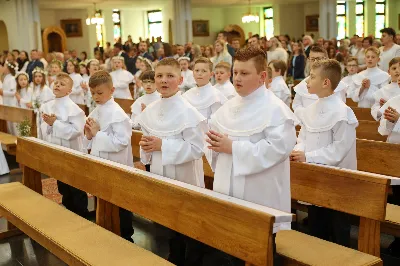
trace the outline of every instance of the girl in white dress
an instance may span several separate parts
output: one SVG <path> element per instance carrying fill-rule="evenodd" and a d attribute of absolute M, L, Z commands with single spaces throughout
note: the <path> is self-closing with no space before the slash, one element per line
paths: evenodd
<path fill-rule="evenodd" d="M 84 91 L 85 95 L 85 99 L 86 105 L 89 109 L 89 112 L 93 111 L 97 104 L 93 101 L 91 93 L 89 87 L 89 81 L 91 76 L 100 69 L 100 64 L 98 60 L 96 59 L 90 59 L 86 65 L 88 76 L 83 77 L 83 82 L 82 80 L 81 86 Z"/>
<path fill-rule="evenodd" d="M 139 63 L 138 64 L 139 71 L 136 72 L 134 80 L 135 86 L 134 94 L 134 98 L 135 100 L 142 96 L 144 93 L 144 89 L 141 82 L 140 78 L 141 73 L 143 73 L 147 71 L 152 71 L 153 69 L 152 65 L 149 59 L 139 56 L 138 59 Z"/>
<path fill-rule="evenodd" d="M 67 62 L 67 71 L 70 76 L 73 80 L 73 86 L 71 94 L 70 93 L 70 98 L 77 104 L 84 104 L 84 92 L 81 86 L 82 81 L 83 81 L 82 77 L 79 73 L 79 66 L 78 61 L 77 61 L 73 59 L 69 59 Z"/>
<path fill-rule="evenodd" d="M 16 76 L 16 84 L 17 82 L 16 91 L 16 96 L 19 106 L 19 107 L 27 109 L 32 109 L 33 107 L 32 103 L 33 91 L 32 87 L 29 86 L 29 75 L 25 72 L 19 72 Z"/>
<path fill-rule="evenodd" d="M 17 69 L 18 69 L 16 64 L 14 63 L 5 63 L 5 65 L 2 69 L 3 78 L 2 83 L 2 88 L 0 89 L 0 93 L 3 97 L 3 105 L 16 107 L 19 105 L 15 96 L 16 92 L 16 84 L 15 77 L 14 77 Z M 17 134 L 16 123 L 11 122 L 7 122 L 7 129 L 9 134 L 15 135 Z"/>
<path fill-rule="evenodd" d="M 126 67 L 124 62 L 124 58 L 121 56 L 116 56 L 112 58 L 113 70 L 110 74 L 112 78 L 114 88 L 115 88 L 113 95 L 114 98 L 127 99 L 133 99 L 131 93 L 129 89 L 129 84 L 134 82 L 134 77 L 130 72 L 126 70 Z"/>

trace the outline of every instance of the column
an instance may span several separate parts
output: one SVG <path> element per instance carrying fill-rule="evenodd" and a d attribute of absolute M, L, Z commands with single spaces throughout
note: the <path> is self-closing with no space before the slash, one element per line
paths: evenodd
<path fill-rule="evenodd" d="M 193 39 L 192 26 L 192 22 L 191 1 L 189 0 L 173 0 L 174 14 L 174 18 L 172 22 L 173 36 L 173 40 L 175 44 L 184 44 Z"/>
<path fill-rule="evenodd" d="M 354 1 L 350 1 L 346 3 L 347 5 L 347 16 L 346 20 L 347 28 L 347 35 L 349 38 L 353 36 L 356 32 L 356 11 L 355 13 L 356 4 L 355 0 Z M 361 35 L 360 37 L 362 37 Z"/>
<path fill-rule="evenodd" d="M 365 6 L 364 19 L 366 28 L 365 29 L 365 36 L 371 35 L 375 36 L 375 13 L 376 15 L 375 9 L 375 5 L 376 1 L 374 0 L 365 0 Z"/>
<path fill-rule="evenodd" d="M 42 49 L 42 41 L 39 9 L 37 0 L 15 0 L 15 7 L 16 12 L 15 16 L 16 20 L 16 32 L 9 33 L 9 37 L 14 38 L 18 38 L 17 42 L 19 46 L 15 47 L 9 47 L 13 49 L 17 48 L 28 51 L 32 49 Z"/>
<path fill-rule="evenodd" d="M 337 38 L 337 33 L 336 12 L 336 0 L 320 0 L 319 3 L 319 36 L 324 38 L 325 39 Z"/>

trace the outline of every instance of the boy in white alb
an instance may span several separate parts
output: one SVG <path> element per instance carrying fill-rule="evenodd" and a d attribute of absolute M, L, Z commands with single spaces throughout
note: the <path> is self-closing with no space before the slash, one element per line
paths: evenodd
<path fill-rule="evenodd" d="M 400 85 L 399 87 L 400 79 L 400 57 L 394 57 L 389 63 L 389 73 L 391 77 L 391 83 L 387 84 L 381 89 L 375 92 L 374 96 L 375 102 L 371 109 L 371 114 L 375 120 L 379 121 L 381 117 L 382 113 L 380 112 L 380 108 L 390 99 L 400 94 Z"/>
<path fill-rule="evenodd" d="M 48 102 L 41 106 L 40 111 L 42 118 L 42 122 L 39 126 L 44 140 L 61 146 L 79 151 L 83 151 L 83 131 L 86 118 L 84 113 L 79 106 L 76 105 L 69 96 L 73 88 L 73 80 L 67 73 L 59 73 L 56 77 L 53 87 L 53 92 L 56 98 L 52 101 Z M 69 210 L 85 218 L 88 218 L 88 200 L 87 193 L 62 182 L 57 180 L 58 189 L 62 196 L 62 204 Z"/>
<path fill-rule="evenodd" d="M 222 93 L 228 100 L 236 96 L 237 94 L 235 89 L 233 85 L 230 81 L 231 75 L 231 66 L 229 63 L 225 62 L 221 62 L 216 65 L 215 70 L 215 76 L 216 84 L 213 86 Z"/>
<path fill-rule="evenodd" d="M 96 104 L 96 108 L 91 112 L 86 122 L 85 127 L 84 150 L 90 150 L 90 154 L 105 159 L 133 167 L 133 158 L 131 145 L 132 127 L 130 118 L 124 111 L 114 100 L 112 96 L 114 92 L 112 77 L 106 72 L 101 70 L 96 72 L 90 77 L 89 84 L 92 97 Z M 133 243 L 132 237 L 133 233 L 132 222 L 132 213 L 122 208 L 119 208 L 121 233 L 121 237 Z"/>
<path fill-rule="evenodd" d="M 212 69 L 214 64 L 207 58 L 201 57 L 195 61 L 194 66 L 194 77 L 196 81 L 197 86 L 192 88 L 182 95 L 185 99 L 201 113 L 208 120 L 212 114 L 216 112 L 227 100 L 227 99 L 221 92 L 211 85 L 210 80 L 213 75 Z"/>
<path fill-rule="evenodd" d="M 281 60 L 273 60 L 268 64 L 271 69 L 272 75 L 272 80 L 270 84 L 270 90 L 289 107 L 290 107 L 291 101 L 291 92 L 287 85 L 285 79 L 284 81 L 284 77 L 287 67 L 285 62 Z"/>
<path fill-rule="evenodd" d="M 190 59 L 189 57 L 181 57 L 177 59 L 179 63 L 181 68 L 181 75 L 183 79 L 183 81 L 181 85 L 179 85 L 179 88 L 182 92 L 183 93 L 197 85 L 193 75 L 193 71 L 189 69 Z"/>
<path fill-rule="evenodd" d="M 291 155 L 291 160 L 296 161 L 327 165 L 357 170 L 356 145 L 356 129 L 358 122 L 351 108 L 346 105 L 343 101 L 334 95 L 334 91 L 341 79 L 341 65 L 335 60 L 329 59 L 314 63 L 311 67 L 310 77 L 307 85 L 309 92 L 318 96 L 318 100 L 304 109 L 299 117 L 301 121 L 301 130 L 299 134 L 297 143 Z M 309 206 L 309 226 L 310 234 L 314 236 L 328 241 L 331 239 L 336 243 L 348 247 L 350 243 L 350 223 L 348 215 L 333 210 L 315 206 Z"/>
<path fill-rule="evenodd" d="M 309 77 L 307 77 L 296 86 L 293 88 L 296 93 L 292 104 L 292 108 L 297 117 L 299 114 L 305 108 L 318 100 L 318 96 L 314 94 L 309 93 L 307 87 L 307 81 Z M 316 45 L 311 47 L 310 53 L 308 58 L 310 65 L 320 60 L 326 59 L 328 58 L 326 50 Z M 346 102 L 346 95 L 347 85 L 343 82 L 339 82 L 339 83 L 335 90 L 334 89 L 334 94 L 340 98 L 344 102 Z"/>
<path fill-rule="evenodd" d="M 131 119 L 133 123 L 132 128 L 136 129 L 140 129 L 140 127 L 136 120 L 137 116 L 150 104 L 155 101 L 160 99 L 161 97 L 160 93 L 156 90 L 155 81 L 154 77 L 156 72 L 152 71 L 144 71 L 139 77 L 140 80 L 143 85 L 145 91 L 144 95 L 140 97 L 132 104 L 131 109 L 132 114 L 131 115 Z"/>
<path fill-rule="evenodd" d="M 365 50 L 365 60 L 367 67 L 367 69 L 353 76 L 354 87 L 350 90 L 354 92 L 352 97 L 353 101 L 358 102 L 358 107 L 366 108 L 370 108 L 374 105 L 375 101 L 374 96 L 375 92 L 382 88 L 389 83 L 390 75 L 386 72 L 385 72 L 378 68 L 379 57 L 380 53 L 376 47 L 370 47 Z"/>
<path fill-rule="evenodd" d="M 357 57 L 349 57 L 349 58 L 347 62 L 346 68 L 348 72 L 348 75 L 342 79 L 342 82 L 346 84 L 347 86 L 346 94 L 346 98 L 352 98 L 353 94 L 354 93 L 350 90 L 352 89 L 356 86 L 355 85 L 353 81 L 353 76 L 357 74 L 358 72 L 359 67 L 358 66 L 358 61 Z"/>
<path fill-rule="evenodd" d="M 182 81 L 180 66 L 176 60 L 172 58 L 165 58 L 158 63 L 155 69 L 155 80 L 156 86 L 162 98 L 148 105 L 136 119 L 143 132 L 143 136 L 140 143 L 141 162 L 144 164 L 150 164 L 150 172 L 204 188 L 204 177 L 202 155 L 203 157 L 204 139 L 204 134 L 207 129 L 206 118 L 202 115 L 180 95 L 178 87 Z M 183 265 L 185 254 L 185 245 L 181 235 L 178 235 L 170 241 L 170 252 L 168 260 L 178 265 Z"/>

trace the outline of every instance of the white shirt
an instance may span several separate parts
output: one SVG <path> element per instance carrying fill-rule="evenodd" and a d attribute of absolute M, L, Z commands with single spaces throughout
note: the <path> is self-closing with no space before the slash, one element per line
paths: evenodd
<path fill-rule="evenodd" d="M 345 90 L 346 94 L 346 98 L 352 98 L 354 92 L 351 90 L 354 89 L 356 87 L 353 81 L 353 76 L 356 74 L 351 75 L 349 74 L 348 76 L 344 77 L 341 81 L 345 84 L 347 85 L 347 89 Z"/>
<path fill-rule="evenodd" d="M 354 87 L 351 89 L 353 93 L 352 97 L 353 101 L 358 102 L 358 107 L 367 108 L 371 108 L 375 102 L 374 93 L 380 89 L 384 86 L 389 83 L 390 76 L 388 73 L 381 70 L 377 67 L 369 68 L 353 76 Z M 370 88 L 366 89 L 360 94 L 361 86 L 362 82 L 365 78 L 370 80 Z"/>
<path fill-rule="evenodd" d="M 110 73 L 113 83 L 115 90 L 113 96 L 114 98 L 127 99 L 133 99 L 131 93 L 129 89 L 129 84 L 133 82 L 134 78 L 134 77 L 130 72 L 123 69 L 119 69 Z"/>
<path fill-rule="evenodd" d="M 10 74 L 7 74 L 4 78 L 2 86 L 3 92 L 3 104 L 9 106 L 13 106 L 15 107 L 19 105 L 15 96 L 16 92 L 16 82 L 15 77 Z"/>
<path fill-rule="evenodd" d="M 228 100 L 238 95 L 233 84 L 228 80 L 226 82 L 222 84 L 217 83 L 213 86 L 222 93 Z"/>
<path fill-rule="evenodd" d="M 178 86 L 179 88 L 182 92 L 183 93 L 193 87 L 196 86 L 196 82 L 193 75 L 193 71 L 191 70 L 187 70 L 185 71 L 181 71 L 181 76 L 183 77 L 183 81 L 181 85 Z"/>
<path fill-rule="evenodd" d="M 150 172 L 200 187 L 204 187 L 204 175 L 202 158 L 204 145 L 204 135 L 207 128 L 206 119 L 177 92 L 175 95 L 168 98 L 163 98 L 151 104 L 136 118 L 145 136 L 155 136 L 162 139 L 162 147 L 161 151 L 147 153 L 140 149 L 141 162 L 145 164 L 150 164 Z"/>
<path fill-rule="evenodd" d="M 73 79 L 73 86 L 72 91 L 69 95 L 73 102 L 74 102 L 77 104 L 84 104 L 84 92 L 81 86 L 81 84 L 83 81 L 81 74 L 73 73 L 68 75 Z"/>
<path fill-rule="evenodd" d="M 271 51 L 267 51 L 267 53 L 268 63 L 274 60 L 281 60 L 287 63 L 288 59 L 288 54 L 286 50 L 280 47 L 278 47 L 274 49 L 276 50 Z"/>
<path fill-rule="evenodd" d="M 137 99 L 131 106 L 131 110 L 132 114 L 131 115 L 131 119 L 133 123 L 132 127 L 137 129 L 138 128 L 140 127 L 136 119 L 138 115 L 142 112 L 142 106 L 140 105 L 144 104 L 146 107 L 149 105 L 153 102 L 158 100 L 161 99 L 161 94 L 156 91 L 152 92 L 154 93 L 148 94 L 146 93 L 142 96 Z"/>
<path fill-rule="evenodd" d="M 384 51 L 384 46 L 380 47 L 380 60 L 378 64 L 380 69 L 386 72 L 388 72 L 389 68 L 389 62 L 395 57 L 400 57 L 400 45 L 395 44 L 388 50 Z"/>
<path fill-rule="evenodd" d="M 400 120 L 399 120 L 394 123 L 391 122 L 382 117 L 380 121 L 380 125 L 378 129 L 379 133 L 384 136 L 388 135 L 387 142 L 392 143 L 400 143 Z M 379 112 L 383 114 L 385 110 L 389 107 L 391 107 L 395 109 L 399 112 L 400 108 L 400 95 L 394 97 L 389 100 L 383 105 L 379 111 Z"/>
<path fill-rule="evenodd" d="M 87 150 L 91 149 L 91 155 L 92 155 L 129 166 L 133 166 L 133 159 L 131 143 L 132 129 L 130 118 L 118 104 L 112 98 L 104 104 L 98 104 L 96 108 L 90 113 L 89 117 L 94 119 L 100 126 L 100 131 L 90 141 L 84 136 L 84 149 Z"/>
<path fill-rule="evenodd" d="M 45 85 L 42 89 L 40 85 L 37 85 L 33 88 L 32 103 L 34 111 L 36 114 L 36 122 L 38 126 L 37 129 L 37 135 L 39 139 L 43 139 L 42 131 L 40 129 L 42 118 L 40 113 L 39 110 L 42 105 L 54 99 L 55 97 L 51 89 L 46 85 Z"/>
<path fill-rule="evenodd" d="M 56 98 L 53 100 L 42 105 L 41 109 L 41 113 L 50 115 L 55 114 L 57 119 L 52 126 L 48 125 L 46 122 L 42 121 L 40 126 L 44 140 L 54 144 L 73 149 L 79 151 L 83 151 L 83 143 L 84 129 L 86 118 L 82 109 L 73 102 L 71 98 L 68 95 L 61 98 Z"/>
<path fill-rule="evenodd" d="M 295 124 L 297 124 L 297 120 L 291 110 L 268 89 L 263 85 L 246 97 L 236 96 L 230 100 L 211 116 L 209 123 L 211 129 L 226 135 L 233 141 L 232 148 L 232 154 L 220 153 L 213 153 L 212 168 L 215 172 L 214 181 L 214 191 L 290 213 L 291 200 L 290 191 L 290 165 L 289 156 L 296 142 Z M 281 229 L 289 229 L 291 224 L 274 224 L 274 233 Z"/>
<path fill-rule="evenodd" d="M 30 87 L 26 87 L 28 88 L 21 88 L 20 93 L 21 98 L 19 103 L 19 107 L 23 108 L 28 109 L 27 104 L 28 103 L 32 103 L 33 93 L 33 89 Z"/>
<path fill-rule="evenodd" d="M 375 100 L 374 104 L 371 108 L 371 114 L 374 118 L 375 120 L 379 121 L 380 117 L 381 117 L 382 113 L 379 111 L 381 107 L 380 102 L 381 99 L 384 99 L 386 101 L 398 95 L 400 95 L 400 89 L 397 82 L 393 82 L 391 83 L 386 85 L 381 89 L 375 92 L 373 96 Z"/>
<path fill-rule="evenodd" d="M 289 107 L 290 107 L 291 99 L 291 94 L 290 90 L 287 85 L 283 77 L 284 76 L 276 76 L 278 77 L 273 78 L 271 83 L 270 84 L 270 90 Z"/>

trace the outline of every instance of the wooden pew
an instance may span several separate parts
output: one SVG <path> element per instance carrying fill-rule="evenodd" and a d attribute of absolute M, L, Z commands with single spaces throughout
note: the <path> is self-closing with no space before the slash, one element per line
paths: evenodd
<path fill-rule="evenodd" d="M 126 99 L 124 99 L 114 98 L 115 102 L 119 104 L 121 108 L 125 111 L 125 113 L 129 114 L 133 113 L 131 111 L 131 107 L 134 102 L 134 100 Z"/>
<path fill-rule="evenodd" d="M 113 265 L 168 265 L 172 266 L 172 264 L 146 250 L 136 246 L 99 226 L 69 211 L 58 204 L 42 196 L 18 182 L 0 185 L 0 214 L 29 236 L 62 260 L 69 265 L 102 265 L 106 266 Z"/>
<path fill-rule="evenodd" d="M 89 108 L 84 104 L 77 104 L 84 112 L 87 117 L 89 114 Z"/>
<path fill-rule="evenodd" d="M 356 134 L 358 139 L 364 139 L 378 141 L 386 141 L 387 137 L 388 136 L 383 136 L 379 134 L 378 130 L 379 124 L 379 122 L 375 121 L 371 121 L 359 120 L 359 125 L 356 130 Z"/>
<path fill-rule="evenodd" d="M 371 109 L 369 108 L 351 107 L 351 108 L 359 121 L 362 120 L 371 121 L 375 121 L 371 114 Z"/>
<path fill-rule="evenodd" d="M 358 107 L 358 103 L 353 101 L 351 98 L 347 98 L 346 101 L 346 105 L 348 105 L 350 107 Z"/>
<path fill-rule="evenodd" d="M 272 265 L 272 230 L 274 222 L 292 222 L 293 214 L 283 212 L 234 198 L 167 178 L 148 173 L 140 170 L 64 148 L 31 138 L 18 138 L 17 161 L 24 165 L 23 183 L 41 194 L 41 173 L 88 192 L 99 199 L 99 203 L 96 216 L 97 223 L 107 229 L 119 234 L 119 218 L 117 205 L 139 215 L 241 259 L 250 264 L 259 265 Z M 376 257 L 367 257 L 361 253 L 355 253 L 355 257 L 361 257 L 370 261 L 376 261 Z"/>

